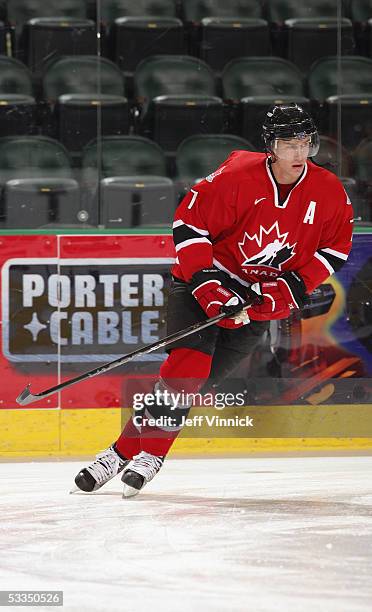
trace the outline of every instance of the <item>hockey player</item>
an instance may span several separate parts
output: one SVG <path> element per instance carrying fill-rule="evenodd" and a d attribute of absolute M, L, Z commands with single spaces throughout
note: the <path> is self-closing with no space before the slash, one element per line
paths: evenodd
<path fill-rule="evenodd" d="M 246 301 L 248 287 L 264 299 L 234 317 L 225 318 L 217 324 L 172 345 L 168 357 L 161 367 L 159 380 L 156 386 L 158 401 L 141 414 L 149 416 L 171 415 L 176 421 L 173 427 L 154 427 L 138 424 L 138 416 L 129 420 L 121 435 L 109 449 L 98 455 L 93 463 L 80 471 L 75 480 L 77 486 L 84 491 L 95 491 L 121 471 L 125 497 L 134 495 L 157 474 L 181 427 L 182 418 L 190 410 L 188 405 L 171 406 L 161 399 L 167 391 L 197 392 L 207 380 L 219 380 L 227 375 L 256 347 L 270 320 L 286 318 L 296 309 L 301 308 L 310 293 L 346 262 L 351 246 L 353 211 L 343 186 L 335 175 L 316 165 L 309 159 L 317 154 L 319 147 L 319 134 L 310 115 L 295 103 L 274 106 L 267 113 L 263 128 L 266 153 L 234 151 L 217 170 L 192 188 L 177 209 L 173 229 L 177 258 L 172 270 L 173 282 L 168 301 L 167 334 L 172 333 L 218 313 L 228 304 Z"/>

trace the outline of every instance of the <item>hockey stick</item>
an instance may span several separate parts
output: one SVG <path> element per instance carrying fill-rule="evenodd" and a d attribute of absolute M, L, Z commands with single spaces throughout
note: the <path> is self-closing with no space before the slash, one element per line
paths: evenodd
<path fill-rule="evenodd" d="M 69 387 L 77 383 L 107 372 L 130 361 L 137 356 L 148 354 L 186 337 L 196 332 L 204 329 L 220 321 L 226 317 L 231 316 L 252 305 L 255 300 L 252 300 L 244 304 L 240 304 L 236 306 L 230 306 L 227 311 L 201 322 L 169 335 L 161 340 L 134 351 L 124 356 L 118 358 L 99 367 L 50 388 L 38 394 L 32 394 L 30 390 L 31 383 L 20 393 L 16 400 L 18 404 L 23 406 L 40 400 Z"/>

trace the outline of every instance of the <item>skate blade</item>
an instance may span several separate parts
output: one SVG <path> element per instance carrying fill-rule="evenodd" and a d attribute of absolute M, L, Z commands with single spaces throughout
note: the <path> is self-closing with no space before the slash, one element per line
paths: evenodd
<path fill-rule="evenodd" d="M 134 497 L 139 494 L 140 490 L 125 484 L 124 485 L 122 496 L 122 499 L 127 499 L 133 497 Z"/>
<path fill-rule="evenodd" d="M 72 488 L 69 492 L 69 494 L 73 494 L 77 492 L 78 492 L 82 491 L 76 486 Z"/>

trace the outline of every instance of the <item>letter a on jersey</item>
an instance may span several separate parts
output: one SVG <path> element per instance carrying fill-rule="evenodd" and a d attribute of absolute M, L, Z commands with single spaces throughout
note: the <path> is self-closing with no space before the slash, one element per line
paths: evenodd
<path fill-rule="evenodd" d="M 311 226 L 314 222 L 314 219 L 316 206 L 316 202 L 314 201 L 310 201 L 307 211 L 304 218 L 303 223 L 311 224 Z"/>

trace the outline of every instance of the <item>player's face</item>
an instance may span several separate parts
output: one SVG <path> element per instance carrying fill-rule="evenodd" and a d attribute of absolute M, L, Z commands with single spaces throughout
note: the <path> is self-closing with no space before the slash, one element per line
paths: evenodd
<path fill-rule="evenodd" d="M 276 140 L 274 146 L 274 152 L 276 157 L 280 160 L 287 161 L 296 165 L 300 164 L 304 165 L 309 154 L 311 138 L 306 136 L 305 138 L 281 139 Z"/>
<path fill-rule="evenodd" d="M 273 149 L 275 155 L 276 161 L 275 165 L 277 170 L 287 174 L 295 180 L 296 180 L 302 172 L 309 154 L 311 140 L 309 136 L 301 139 L 296 138 L 290 139 L 279 139 L 275 141 Z"/>

